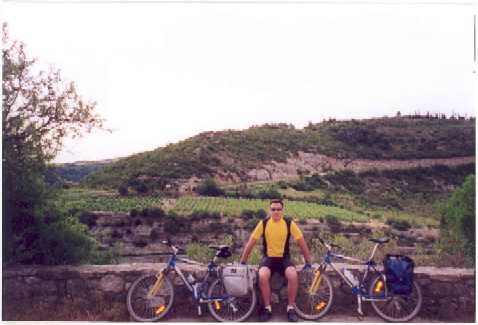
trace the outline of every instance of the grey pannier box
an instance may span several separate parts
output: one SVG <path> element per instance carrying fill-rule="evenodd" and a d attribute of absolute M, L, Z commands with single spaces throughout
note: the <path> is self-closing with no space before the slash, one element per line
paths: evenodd
<path fill-rule="evenodd" d="M 233 264 L 227 266 L 223 268 L 222 273 L 222 277 L 225 289 L 228 294 L 234 297 L 242 297 L 246 295 L 253 289 L 254 279 L 254 272 L 250 269 L 248 265 Z"/>

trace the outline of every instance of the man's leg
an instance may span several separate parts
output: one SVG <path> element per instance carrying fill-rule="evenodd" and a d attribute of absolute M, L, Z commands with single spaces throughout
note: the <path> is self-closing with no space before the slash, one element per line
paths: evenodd
<path fill-rule="evenodd" d="M 264 306 L 268 306 L 270 305 L 271 295 L 270 280 L 271 276 L 271 272 L 270 268 L 266 266 L 262 266 L 259 270 L 259 286 L 261 290 L 262 295 L 264 304 Z"/>
<path fill-rule="evenodd" d="M 298 275 L 296 270 L 294 266 L 288 266 L 285 271 L 285 277 L 287 278 L 288 284 L 288 305 L 294 305 L 296 299 L 298 287 Z"/>

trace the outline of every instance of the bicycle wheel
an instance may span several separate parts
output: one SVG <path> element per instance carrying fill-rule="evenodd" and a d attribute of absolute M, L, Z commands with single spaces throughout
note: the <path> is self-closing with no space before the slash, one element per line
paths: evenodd
<path fill-rule="evenodd" d="M 369 294 L 372 297 L 376 297 L 382 292 L 384 293 L 381 295 L 388 298 L 384 301 L 371 301 L 372 306 L 378 315 L 386 321 L 395 322 L 406 322 L 411 320 L 417 315 L 421 308 L 423 299 L 421 289 L 415 280 L 413 284 L 413 289 L 410 295 L 395 295 L 389 292 L 386 287 L 383 275 L 377 275 L 371 283 Z M 376 283 L 382 280 L 382 285 Z"/>
<path fill-rule="evenodd" d="M 232 297 L 224 301 L 210 302 L 207 305 L 212 316 L 217 320 L 221 322 L 241 322 L 246 320 L 252 313 L 256 305 L 257 298 L 255 290 L 251 290 L 245 297 Z M 210 286 L 208 292 L 208 297 L 219 297 L 227 295 L 224 285 L 220 279 L 216 279 Z"/>
<path fill-rule="evenodd" d="M 148 322 L 156 321 L 167 315 L 172 306 L 174 298 L 174 288 L 170 279 L 166 276 L 163 277 L 161 285 L 154 296 L 150 298 L 147 297 L 148 293 L 157 280 L 156 275 L 146 275 L 137 279 L 131 286 L 128 292 L 127 299 L 127 306 L 129 314 L 137 321 Z"/>
<path fill-rule="evenodd" d="M 320 282 L 316 277 L 316 272 L 310 272 L 310 271 L 300 275 L 300 280 L 296 302 L 296 310 L 298 315 L 302 318 L 308 320 L 316 320 L 326 315 L 332 306 L 334 295 L 332 284 L 328 276 L 324 273 L 320 274 Z M 313 284 L 315 278 L 315 286 Z"/>

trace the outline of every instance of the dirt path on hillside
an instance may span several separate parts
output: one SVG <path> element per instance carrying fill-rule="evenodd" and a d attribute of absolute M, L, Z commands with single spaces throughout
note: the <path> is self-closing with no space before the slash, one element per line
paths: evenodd
<path fill-rule="evenodd" d="M 274 181 L 291 179 L 295 179 L 299 177 L 298 170 L 307 173 L 324 173 L 332 171 L 349 170 L 356 172 L 360 172 L 373 169 L 381 170 L 400 169 L 407 169 L 421 167 L 430 167 L 438 165 L 452 166 L 456 166 L 475 163 L 475 156 L 446 158 L 399 160 L 395 159 L 389 160 L 346 159 L 338 159 L 318 154 L 299 152 L 296 157 L 288 158 L 286 163 L 275 162 L 269 163 L 258 169 L 253 169 L 247 172 L 248 177 L 252 180 L 257 181 Z"/>

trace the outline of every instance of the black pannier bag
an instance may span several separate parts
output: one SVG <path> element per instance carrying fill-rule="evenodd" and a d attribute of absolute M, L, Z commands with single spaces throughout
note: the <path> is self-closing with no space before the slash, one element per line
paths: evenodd
<path fill-rule="evenodd" d="M 414 271 L 414 261 L 410 257 L 402 255 L 393 255 L 387 254 L 384 260 L 384 269 L 386 278 L 386 282 L 388 290 L 395 294 L 402 295 L 409 295 L 413 291 Z"/>

